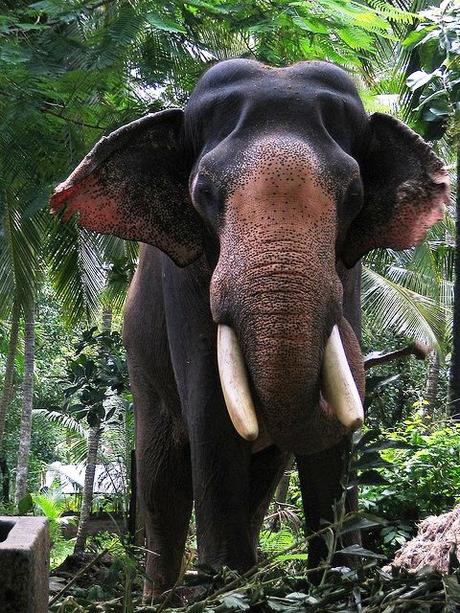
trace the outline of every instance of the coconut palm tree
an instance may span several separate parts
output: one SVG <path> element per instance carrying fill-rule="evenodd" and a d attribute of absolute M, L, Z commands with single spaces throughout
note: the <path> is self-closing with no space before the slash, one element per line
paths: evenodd
<path fill-rule="evenodd" d="M 16 475 L 16 482 L 15 499 L 16 505 L 26 495 L 27 487 L 27 473 L 30 448 L 32 424 L 33 394 L 34 360 L 35 328 L 35 305 L 33 302 L 28 308 L 25 315 L 25 332 L 24 336 L 25 352 L 25 358 L 23 388 L 23 403 L 21 420 L 18 457 Z"/>
<path fill-rule="evenodd" d="M 444 259 L 449 269 L 446 278 L 451 319 L 447 324 L 444 338 L 448 349 L 452 348 L 449 393 L 451 415 L 459 417 L 460 381 L 460 194 L 459 184 L 460 176 L 460 148 L 459 143 L 460 115 L 458 109 L 460 97 L 459 83 L 460 79 L 460 55 L 458 43 L 460 36 L 460 8 L 457 1 L 447 0 L 439 5 L 425 2 L 418 9 L 423 8 L 418 25 L 412 32 L 407 32 L 401 48 L 398 65 L 400 69 L 399 90 L 402 100 L 402 110 L 405 116 L 425 138 L 436 142 L 444 157 L 451 166 L 451 183 L 456 186 L 456 205 L 449 210 L 447 235 L 441 237 L 440 252 L 447 248 Z M 429 370 L 431 390 L 437 364 L 433 359 Z M 433 276 L 433 286 L 437 285 L 439 277 Z"/>
<path fill-rule="evenodd" d="M 454 224 L 448 212 L 444 221 L 433 228 L 424 242 L 416 248 L 400 253 L 389 250 L 373 252 L 366 257 L 363 269 L 362 300 L 365 325 L 391 330 L 396 334 L 419 340 L 438 351 L 442 355 L 448 352 L 452 319 L 453 289 L 453 256 L 455 249 Z"/>
<path fill-rule="evenodd" d="M 18 299 L 15 299 L 12 308 L 9 334 L 8 349 L 5 370 L 3 391 L 0 400 L 0 456 L 1 454 L 5 424 L 7 411 L 13 396 L 14 376 L 16 351 L 17 353 L 20 314 L 20 304 Z"/>
<path fill-rule="evenodd" d="M 99 447 L 102 430 L 102 424 L 100 419 L 95 419 L 89 426 L 87 442 L 87 451 L 84 482 L 80 515 L 77 531 L 74 553 L 80 553 L 84 551 L 92 505 L 94 486 L 94 481 Z M 112 312 L 110 308 L 105 308 L 102 313 L 102 325 L 101 327 L 103 332 L 110 332 L 112 324 Z"/>

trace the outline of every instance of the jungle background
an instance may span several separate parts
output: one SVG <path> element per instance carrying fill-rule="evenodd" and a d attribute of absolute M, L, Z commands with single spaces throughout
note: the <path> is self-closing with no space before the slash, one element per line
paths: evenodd
<path fill-rule="evenodd" d="M 209 586 L 196 604 L 183 607 L 191 611 L 329 611 L 458 610 L 460 599 L 455 551 L 444 576 L 423 568 L 418 574 L 381 570 L 399 547 L 414 536 L 419 520 L 453 510 L 460 499 L 460 355 L 460 250 L 456 198 L 460 96 L 460 3 L 453 1 L 383 0 L 170 0 L 43 0 L 38 2 L 0 1 L 0 514 L 43 514 L 49 518 L 51 535 L 52 611 L 165 611 L 174 601 L 170 592 L 158 604 L 141 603 L 143 542 L 134 527 L 133 458 L 134 437 L 133 410 L 121 337 L 123 301 L 136 264 L 137 245 L 79 230 L 74 223 L 62 224 L 48 213 L 48 199 L 55 185 L 63 180 L 101 136 L 144 114 L 184 104 L 201 73 L 216 61 L 232 57 L 249 57 L 280 66 L 303 59 L 324 59 L 345 67 L 354 78 L 367 110 L 393 113 L 430 141 L 449 168 L 454 196 L 444 218 L 418 247 L 406 252 L 374 251 L 363 260 L 363 352 L 367 359 L 366 427 L 356 438 L 350 482 L 360 485 L 360 515 L 351 518 L 336 510 L 341 531 L 364 527 L 363 547 L 354 550 L 358 568 L 331 572 L 325 564 L 323 580 L 315 588 L 308 580 L 299 486 L 294 468 L 285 475 L 261 534 L 261 564 L 242 578 L 226 570 L 218 576 L 194 566 L 196 551 L 192 526 L 181 580 Z M 54 481 L 45 486 L 46 471 L 50 464 L 65 474 L 67 465 L 79 465 L 82 472 L 73 494 L 62 494 Z M 337 531 L 325 528 L 332 553 L 341 547 Z M 106 467 L 111 487 L 101 488 L 95 466 Z"/>

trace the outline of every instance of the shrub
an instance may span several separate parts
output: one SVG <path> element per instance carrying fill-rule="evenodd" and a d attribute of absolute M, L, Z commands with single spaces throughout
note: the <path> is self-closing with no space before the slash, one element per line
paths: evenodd
<path fill-rule="evenodd" d="M 381 484 L 363 485 L 360 493 L 361 507 L 386 519 L 389 523 L 380 533 L 383 549 L 388 551 L 395 546 L 399 546 L 412 535 L 416 522 L 429 515 L 438 514 L 451 510 L 454 505 L 460 501 L 460 424 L 452 420 L 447 420 L 437 423 L 430 418 L 416 414 L 405 420 L 401 425 L 394 429 L 383 431 L 378 442 L 372 443 L 384 462 L 374 470 L 380 475 Z"/>

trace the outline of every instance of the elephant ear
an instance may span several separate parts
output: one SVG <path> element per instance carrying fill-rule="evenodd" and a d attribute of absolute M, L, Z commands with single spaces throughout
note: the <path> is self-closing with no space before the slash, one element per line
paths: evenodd
<path fill-rule="evenodd" d="M 188 188 L 188 179 L 190 168 L 186 162 L 182 144 L 183 122 L 183 110 L 171 109 L 143 117 L 116 130 L 108 136 L 101 139 L 67 179 L 57 187 L 51 199 L 52 213 L 62 209 L 64 221 L 77 212 L 79 226 L 105 234 L 113 234 L 121 238 L 149 243 L 167 253 L 178 266 L 185 266 L 195 260 L 202 252 L 202 223 L 191 203 Z"/>
<path fill-rule="evenodd" d="M 369 146 L 360 163 L 364 192 L 364 205 L 348 232 L 344 245 L 343 261 L 350 268 L 367 252 L 378 247 L 388 247 L 401 250 L 411 247 L 421 241 L 429 228 L 443 216 L 445 203 L 449 200 L 449 180 L 447 172 L 442 162 L 423 139 L 400 121 L 386 114 L 376 113 L 370 117 L 369 128 Z"/>

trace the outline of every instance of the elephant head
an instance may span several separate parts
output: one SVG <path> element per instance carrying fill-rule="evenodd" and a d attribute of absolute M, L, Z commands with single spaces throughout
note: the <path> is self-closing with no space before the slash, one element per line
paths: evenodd
<path fill-rule="evenodd" d="M 173 109 L 146 116 L 121 128 L 101 140 L 51 198 L 54 211 L 63 208 L 65 218 L 77 213 L 79 226 L 154 245 L 170 256 L 180 268 L 205 254 L 211 267 L 210 308 L 218 329 L 218 356 L 223 391 L 232 421 L 241 435 L 249 440 L 257 438 L 260 424 L 279 447 L 302 454 L 318 449 L 318 440 L 335 441 L 362 422 L 363 369 L 358 340 L 344 316 L 341 271 L 353 267 L 364 254 L 377 247 L 408 248 L 421 240 L 429 227 L 441 218 L 449 193 L 446 169 L 423 140 L 397 119 L 378 113 L 367 117 L 353 83 L 343 70 L 324 62 L 303 62 L 278 70 L 250 60 L 230 60 L 214 66 L 202 76 L 185 110 Z"/>

